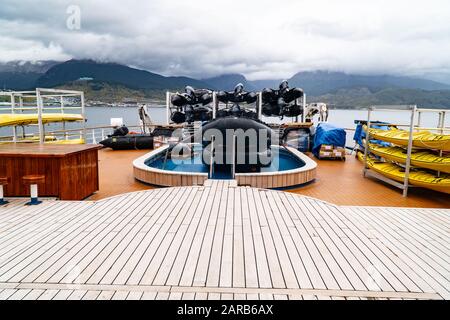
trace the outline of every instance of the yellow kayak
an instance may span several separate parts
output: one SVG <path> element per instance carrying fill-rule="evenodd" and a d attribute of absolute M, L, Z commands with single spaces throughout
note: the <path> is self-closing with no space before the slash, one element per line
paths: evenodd
<path fill-rule="evenodd" d="M 413 150 L 411 157 L 411 165 L 422 168 L 448 173 L 450 173 L 450 155 L 445 155 L 441 157 L 431 151 L 417 150 Z M 383 158 L 403 164 L 406 164 L 407 153 L 405 149 L 400 147 L 384 147 L 373 144 L 370 144 L 369 147 L 370 152 L 374 154 Z"/>
<path fill-rule="evenodd" d="M 85 144 L 85 140 L 83 139 L 71 139 L 67 140 L 59 140 L 46 142 L 46 144 L 63 144 L 70 145 L 81 144 Z"/>
<path fill-rule="evenodd" d="M 424 170 L 411 170 L 409 177 L 409 183 L 414 186 L 421 187 L 445 193 L 450 194 L 450 174 L 441 174 L 441 178 Z M 393 180 L 400 182 L 404 182 L 405 177 L 405 173 L 403 168 L 399 166 L 392 163 L 386 162 L 377 162 L 374 158 L 368 157 L 367 164 L 369 168 Z M 364 154 L 359 151 L 357 155 L 359 160 L 364 161 Z"/>
<path fill-rule="evenodd" d="M 422 131 L 418 132 L 413 132 L 413 146 L 418 148 L 429 149 L 434 149 L 446 151 L 450 151 L 450 135 L 434 134 L 428 131 Z M 409 132 L 393 128 L 389 131 L 377 129 L 371 129 L 370 132 L 371 138 L 388 142 L 401 146 L 408 146 L 409 138 Z"/>
<path fill-rule="evenodd" d="M 53 136 L 46 136 L 45 139 L 45 144 L 63 144 L 68 145 L 85 144 L 85 140 L 83 139 L 77 139 L 61 140 L 57 140 L 57 138 Z M 19 138 L 18 143 L 35 143 L 39 142 L 39 137 L 35 136 L 32 137 L 28 137 L 24 139 L 20 139 Z M 0 141 L 0 145 L 14 143 L 12 142 L 4 142 Z"/>
<path fill-rule="evenodd" d="M 0 114 L 0 127 L 7 126 L 18 126 L 34 124 L 38 123 L 38 114 Z M 42 115 L 42 119 L 43 123 L 62 122 L 84 121 L 83 115 L 77 114 L 57 114 L 47 113 Z"/>

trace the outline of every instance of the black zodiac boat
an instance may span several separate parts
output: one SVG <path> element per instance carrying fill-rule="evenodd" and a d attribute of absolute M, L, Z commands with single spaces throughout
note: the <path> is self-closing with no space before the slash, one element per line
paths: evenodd
<path fill-rule="evenodd" d="M 153 149 L 153 134 L 129 134 L 129 129 L 125 125 L 114 130 L 114 133 L 104 140 L 99 143 L 103 146 L 115 150 L 150 149 Z"/>
<path fill-rule="evenodd" d="M 262 112 L 265 116 L 269 117 L 276 116 L 283 118 L 284 117 L 297 117 L 302 115 L 303 111 L 301 106 L 299 106 L 297 102 L 299 98 L 302 98 L 304 94 L 303 90 L 296 88 L 290 88 L 287 80 L 281 82 L 278 90 L 267 88 L 263 90 L 262 95 L 263 105 Z"/>
<path fill-rule="evenodd" d="M 99 143 L 105 147 L 110 148 L 114 150 L 130 150 L 137 149 L 135 150 L 154 149 L 154 141 L 153 136 L 146 134 L 137 134 L 135 135 L 117 136 L 111 137 Z"/>

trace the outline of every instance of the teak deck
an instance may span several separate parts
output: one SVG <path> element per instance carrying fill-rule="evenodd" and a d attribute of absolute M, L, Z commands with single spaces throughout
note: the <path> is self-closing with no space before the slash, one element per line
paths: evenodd
<path fill-rule="evenodd" d="M 290 193 L 235 186 L 233 181 L 207 181 L 205 186 L 158 189 L 127 194 L 96 202 L 68 202 L 48 201 L 36 208 L 23 207 L 24 200 L 15 200 L 8 206 L 0 208 L 0 299 L 290 299 L 450 299 L 450 257 L 449 246 L 450 210 L 389 208 L 341 207 L 307 197 Z"/>
<path fill-rule="evenodd" d="M 45 175 L 45 184 L 39 185 L 39 193 L 41 196 L 56 197 L 62 200 L 81 200 L 91 195 L 99 189 L 98 166 L 98 150 L 100 147 L 96 145 L 50 145 L 28 144 L 6 144 L 0 146 L 0 176 L 7 177 L 12 181 L 5 189 L 5 195 L 9 197 L 22 197 L 29 196 L 29 192 L 28 186 L 24 185 L 21 178 L 26 175 Z"/>

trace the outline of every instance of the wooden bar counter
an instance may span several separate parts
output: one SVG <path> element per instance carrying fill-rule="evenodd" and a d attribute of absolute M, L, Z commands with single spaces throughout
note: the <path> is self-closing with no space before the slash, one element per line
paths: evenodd
<path fill-rule="evenodd" d="M 29 187 L 23 184 L 22 177 L 28 175 L 45 175 L 45 183 L 39 186 L 39 196 L 44 197 L 56 197 L 62 200 L 82 200 L 99 190 L 98 157 L 98 150 L 102 147 L 97 145 L 50 145 L 28 144 L 5 144 L 0 146 L 0 177 L 8 177 L 11 183 L 5 187 L 5 197 L 24 197 L 29 196 Z"/>

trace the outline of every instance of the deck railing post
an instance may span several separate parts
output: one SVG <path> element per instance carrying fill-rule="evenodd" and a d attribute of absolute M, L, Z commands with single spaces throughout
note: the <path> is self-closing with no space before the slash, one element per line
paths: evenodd
<path fill-rule="evenodd" d="M 166 94 L 166 124 L 169 125 L 170 125 L 170 116 L 171 100 L 170 102 L 171 95 L 169 91 L 167 91 Z"/>
<path fill-rule="evenodd" d="M 442 111 L 442 115 L 440 129 L 441 127 L 440 133 L 443 134 L 444 134 L 444 131 L 446 130 L 444 130 L 446 118 L 446 111 Z"/>
<path fill-rule="evenodd" d="M 66 113 L 64 111 L 64 96 L 61 95 L 60 98 L 61 112 L 62 114 Z"/>
<path fill-rule="evenodd" d="M 86 127 L 86 118 L 85 105 L 85 101 L 84 92 L 80 92 L 81 105 L 81 109 L 83 121 L 83 125 L 82 138 L 80 139 L 84 140 L 84 143 L 86 143 L 86 134 L 87 136 Z"/>
<path fill-rule="evenodd" d="M 409 137 L 406 162 L 405 175 L 403 191 L 403 196 L 406 197 L 408 196 L 409 182 L 409 176 L 411 168 L 411 158 L 413 146 L 414 132 L 415 115 L 417 110 L 417 106 L 413 105 L 414 106 L 410 106 L 411 110 L 411 117 L 410 122 Z"/>
<path fill-rule="evenodd" d="M 92 129 L 92 144 L 97 144 L 96 136 L 95 135 L 95 129 Z"/>
<path fill-rule="evenodd" d="M 303 93 L 302 104 L 302 117 L 301 115 L 302 123 L 306 122 L 305 121 L 305 117 L 306 103 L 306 93 Z"/>
<path fill-rule="evenodd" d="M 36 98 L 38 113 L 38 118 L 39 136 L 39 140 L 40 144 L 44 144 L 45 140 L 45 136 L 43 122 L 42 118 L 43 106 L 43 100 L 41 94 L 41 90 L 38 88 L 36 88 Z"/>
<path fill-rule="evenodd" d="M 11 106 L 12 114 L 15 114 L 15 107 L 16 103 L 15 101 L 15 97 L 14 93 L 11 93 Z M 13 142 L 17 142 L 17 127 L 15 124 L 13 127 Z"/>
<path fill-rule="evenodd" d="M 371 125 L 372 125 L 371 121 L 371 117 L 372 107 L 369 107 L 368 109 L 368 113 L 367 128 L 366 139 L 364 149 L 364 166 L 363 173 L 364 177 L 366 177 L 368 168 L 367 162 L 369 154 L 369 150 L 370 134 Z"/>

